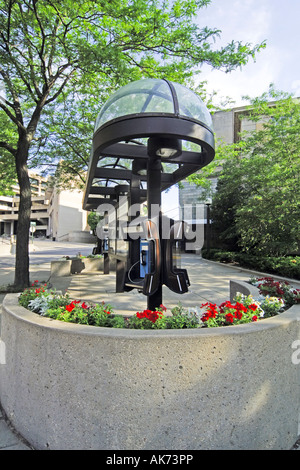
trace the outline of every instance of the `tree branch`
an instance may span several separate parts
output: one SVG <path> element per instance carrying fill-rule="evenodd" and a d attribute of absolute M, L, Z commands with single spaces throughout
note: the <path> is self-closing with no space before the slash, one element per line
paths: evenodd
<path fill-rule="evenodd" d="M 0 73 L 14 100 L 13 104 L 10 103 L 10 106 L 14 109 L 15 115 L 13 115 L 9 109 L 2 103 L 0 101 L 0 107 L 4 110 L 7 115 L 17 126 L 20 130 L 24 131 L 25 129 L 23 122 L 23 118 L 19 100 L 19 98 L 12 83 L 8 74 L 5 70 L 0 67 Z"/>
<path fill-rule="evenodd" d="M 52 97 L 45 101 L 45 105 L 46 105 L 56 100 L 56 98 L 60 95 L 66 84 L 68 82 L 75 71 L 75 69 L 73 69 L 65 78 L 63 82 L 56 92 Z M 56 75 L 56 76 L 53 81 L 53 84 L 59 77 L 60 73 L 58 72 Z M 70 64 L 68 64 L 64 67 L 66 68 L 70 66 Z"/>
<path fill-rule="evenodd" d="M 15 156 L 17 152 L 17 149 L 16 149 L 6 142 L 2 141 L 0 141 L 0 147 L 5 149 L 10 152 L 13 156 Z"/>
<path fill-rule="evenodd" d="M 16 124 L 17 127 L 24 132 L 26 132 L 26 130 L 22 122 L 20 122 L 18 118 L 12 114 L 10 110 L 2 103 L 0 101 L 0 108 L 4 110 L 4 111 L 14 124 Z"/>

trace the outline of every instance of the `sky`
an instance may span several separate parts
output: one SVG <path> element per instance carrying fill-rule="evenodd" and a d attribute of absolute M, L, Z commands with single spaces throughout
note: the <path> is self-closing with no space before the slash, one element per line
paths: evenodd
<path fill-rule="evenodd" d="M 212 70 L 211 66 L 203 66 L 199 79 L 207 81 L 206 90 L 210 93 L 216 91 L 217 95 L 214 100 L 215 104 L 220 104 L 228 97 L 235 102 L 226 107 L 247 105 L 248 101 L 241 98 L 247 95 L 254 98 L 267 91 L 270 84 L 274 83 L 276 89 L 282 91 L 294 94 L 300 97 L 300 0 L 211 0 L 211 4 L 200 10 L 197 21 L 200 27 L 208 26 L 222 31 L 221 36 L 216 42 L 215 47 L 223 46 L 234 40 L 255 45 L 266 40 L 267 46 L 257 55 L 255 63 L 251 58 L 247 65 L 242 68 L 227 74 L 221 71 Z M 163 209 L 169 217 L 179 218 L 177 186 L 167 193 L 163 193 L 162 200 Z"/>
<path fill-rule="evenodd" d="M 218 103 L 228 96 L 235 101 L 233 106 L 240 106 L 248 103 L 241 98 L 247 94 L 253 98 L 260 95 L 268 90 L 270 83 L 274 83 L 276 89 L 300 96 L 300 0 L 211 0 L 210 5 L 201 9 L 198 15 L 197 23 L 200 27 L 205 26 L 220 29 L 222 32 L 214 47 L 219 47 L 229 43 L 233 40 L 256 44 L 266 40 L 267 45 L 256 57 L 256 63 L 251 58 L 247 65 L 242 68 L 227 74 L 221 71 L 212 70 L 211 66 L 205 65 L 199 79 L 208 81 L 206 88 L 208 92 L 216 91 Z"/>

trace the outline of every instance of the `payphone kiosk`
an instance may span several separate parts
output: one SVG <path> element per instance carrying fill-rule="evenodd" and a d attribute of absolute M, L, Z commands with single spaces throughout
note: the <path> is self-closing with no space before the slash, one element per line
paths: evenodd
<path fill-rule="evenodd" d="M 103 237 L 104 238 L 97 238 L 97 246 L 93 248 L 92 253 L 95 255 L 99 254 L 103 254 L 108 253 L 109 249 L 109 243 L 108 230 L 104 230 Z"/>
<path fill-rule="evenodd" d="M 143 223 L 142 232 L 137 239 L 120 240 L 118 233 L 109 238 L 109 258 L 117 263 L 116 276 L 116 291 L 120 292 L 134 288 L 140 289 L 148 298 L 148 308 L 154 309 L 162 303 L 162 284 L 166 285 L 176 293 L 186 293 L 190 284 L 186 270 L 180 268 L 176 260 L 176 247 L 180 240 L 180 236 L 184 237 L 185 228 L 182 222 L 171 222 L 168 237 L 162 232 L 161 225 L 164 220 L 161 214 L 156 220 L 152 212 L 152 207 L 161 205 L 161 193 L 175 184 L 209 164 L 215 158 L 214 139 L 211 115 L 199 95 L 182 85 L 166 79 L 156 79 L 148 78 L 129 83 L 113 93 L 100 110 L 95 123 L 92 147 L 82 208 L 93 211 L 101 205 L 117 204 L 118 196 L 125 189 L 130 205 L 147 201 L 148 214 Z M 117 220 L 123 217 L 116 209 Z"/>
<path fill-rule="evenodd" d="M 184 240 L 187 227 L 183 221 L 178 222 L 161 215 L 153 220 L 139 218 L 139 223 L 142 228 L 140 231 L 138 240 L 131 240 L 128 236 L 129 243 L 138 243 L 140 255 L 139 260 L 135 263 L 131 263 L 125 277 L 126 290 L 138 288 L 147 296 L 153 296 L 162 284 L 166 285 L 170 290 L 179 294 L 186 293 L 190 284 L 187 271 L 180 268 L 180 251 L 177 244 Z M 164 231 L 164 237 L 158 227 L 162 226 L 170 228 Z"/>

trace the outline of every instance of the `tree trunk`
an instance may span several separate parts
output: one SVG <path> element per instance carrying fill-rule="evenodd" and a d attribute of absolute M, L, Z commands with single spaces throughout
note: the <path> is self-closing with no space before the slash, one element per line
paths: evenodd
<path fill-rule="evenodd" d="M 27 162 L 29 147 L 26 137 L 20 141 L 16 156 L 16 167 L 20 191 L 20 200 L 18 220 L 17 231 L 16 252 L 15 275 L 14 286 L 21 290 L 29 286 L 29 234 L 30 224 L 31 202 L 31 190 L 27 164 Z"/>

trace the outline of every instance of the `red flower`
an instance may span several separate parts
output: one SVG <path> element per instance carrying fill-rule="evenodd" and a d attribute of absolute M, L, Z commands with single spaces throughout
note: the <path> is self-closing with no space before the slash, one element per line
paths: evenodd
<path fill-rule="evenodd" d="M 223 313 L 225 308 L 235 308 L 235 306 L 230 303 L 232 302 L 228 301 L 224 301 L 226 302 L 221 303 L 219 307 L 221 312 L 222 313 Z"/>
<path fill-rule="evenodd" d="M 203 322 L 208 321 L 210 317 L 207 311 L 201 318 L 202 323 Z"/>
<path fill-rule="evenodd" d="M 254 311 L 258 308 L 256 304 L 251 304 L 247 307 L 250 309 Z"/>
<path fill-rule="evenodd" d="M 208 309 L 208 311 L 206 312 L 209 316 L 209 318 L 215 318 L 218 313 L 216 304 L 214 304 L 210 303 Z"/>
<path fill-rule="evenodd" d="M 239 310 L 238 309 L 235 313 L 234 317 L 235 315 L 235 319 L 236 318 L 240 320 L 242 318 L 243 314 L 243 312 Z"/>
<path fill-rule="evenodd" d="M 87 303 L 86 305 L 84 301 L 81 305 L 82 308 L 87 309 L 88 307 Z"/>
<path fill-rule="evenodd" d="M 255 314 L 252 318 L 252 320 L 253 322 L 258 320 L 258 318 Z"/>
<path fill-rule="evenodd" d="M 204 322 L 209 320 L 209 318 L 216 318 L 218 312 L 216 304 L 208 303 L 204 303 L 206 304 L 202 304 L 201 307 L 205 307 L 208 306 L 207 310 L 200 319 Z"/>
<path fill-rule="evenodd" d="M 137 312 L 136 315 L 139 319 L 145 318 L 152 322 L 153 323 L 155 323 L 159 317 L 159 313 L 161 312 L 152 311 L 148 309 L 141 312 Z"/>
<path fill-rule="evenodd" d="M 75 306 L 74 302 L 70 302 L 72 303 L 66 306 L 66 310 L 70 312 L 75 308 Z"/>
<path fill-rule="evenodd" d="M 234 318 L 233 314 L 229 313 L 225 315 L 225 319 L 227 323 L 233 323 L 234 319 Z"/>
<path fill-rule="evenodd" d="M 244 312 L 247 312 L 247 308 L 242 304 L 238 302 L 237 302 L 234 307 L 235 308 Z"/>

